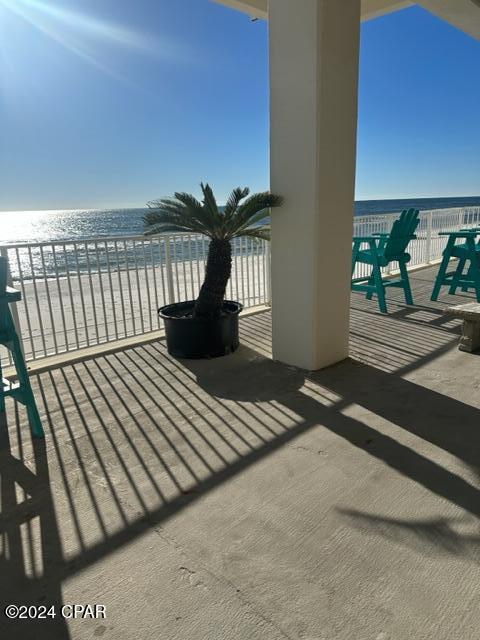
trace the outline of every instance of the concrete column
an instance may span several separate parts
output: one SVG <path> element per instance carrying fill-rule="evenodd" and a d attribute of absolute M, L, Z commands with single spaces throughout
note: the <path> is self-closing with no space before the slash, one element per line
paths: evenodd
<path fill-rule="evenodd" d="M 322 368 L 345 358 L 348 354 L 351 247 L 355 175 L 360 15 L 361 0 L 269 0 L 271 99 L 271 190 L 285 197 L 287 203 L 280 209 L 274 210 L 272 218 L 272 280 L 273 358 L 309 370 Z"/>

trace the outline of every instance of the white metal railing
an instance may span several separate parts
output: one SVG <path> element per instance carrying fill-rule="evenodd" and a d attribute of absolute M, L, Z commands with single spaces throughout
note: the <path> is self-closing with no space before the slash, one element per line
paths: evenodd
<path fill-rule="evenodd" d="M 0 246 L 0 254 L 8 258 L 12 285 L 22 291 L 22 299 L 13 310 L 23 338 L 23 346 L 26 360 L 35 360 L 154 331 L 163 327 L 156 310 L 165 304 L 197 297 L 204 275 L 208 241 L 200 236 L 180 234 L 118 237 L 44 243 L 12 244 Z M 248 238 L 234 240 L 232 251 L 232 274 L 227 291 L 227 298 L 240 301 L 246 308 L 269 303 L 269 254 L 266 242 Z"/>
<path fill-rule="evenodd" d="M 161 305 L 197 297 L 203 279 L 208 243 L 204 237 L 182 234 L 117 237 L 43 243 L 26 243 L 0 245 L 0 255 L 8 257 L 12 284 L 22 292 L 22 301 L 13 306 L 14 317 L 21 331 L 26 360 L 35 360 L 154 331 L 162 327 L 156 311 Z M 270 303 L 270 250 L 268 242 L 242 238 L 233 243 L 232 273 L 227 292 L 227 298 L 238 300 L 247 307 Z M 409 267 L 426 265 L 440 258 L 447 240 L 438 233 L 480 225 L 480 207 L 422 211 L 416 238 L 408 249 L 412 257 Z M 398 214 L 356 216 L 354 223 L 354 235 L 370 235 L 376 232 L 388 232 Z M 366 265 L 359 265 L 354 276 L 366 276 Z"/>

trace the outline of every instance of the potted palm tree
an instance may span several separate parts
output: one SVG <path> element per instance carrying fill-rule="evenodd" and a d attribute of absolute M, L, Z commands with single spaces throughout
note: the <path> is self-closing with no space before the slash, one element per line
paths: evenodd
<path fill-rule="evenodd" d="M 270 208 L 281 206 L 282 198 L 267 192 L 251 195 L 248 188 L 235 188 L 224 207 L 219 207 L 210 186 L 202 183 L 203 202 L 185 193 L 175 193 L 173 198 L 157 200 L 148 203 L 149 210 L 144 219 L 146 235 L 168 232 L 182 232 L 206 235 L 210 240 L 204 280 L 197 299 L 166 305 L 158 310 L 165 324 L 168 352 L 175 357 L 192 358 L 217 357 L 229 354 L 236 350 L 239 344 L 238 333 L 238 316 L 243 307 L 239 302 L 225 300 L 226 287 L 231 274 L 232 258 L 231 240 L 243 236 L 270 240 L 270 227 L 264 223 Z"/>

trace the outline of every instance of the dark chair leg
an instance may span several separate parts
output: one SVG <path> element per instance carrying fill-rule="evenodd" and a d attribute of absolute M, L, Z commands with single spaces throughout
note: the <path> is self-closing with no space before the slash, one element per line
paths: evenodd
<path fill-rule="evenodd" d="M 351 274 L 352 278 L 353 278 L 356 265 L 357 261 L 358 251 L 359 253 L 359 247 L 360 245 L 356 242 L 355 241 L 354 246 L 352 252 L 352 263 Z"/>
<path fill-rule="evenodd" d="M 31 430 L 34 437 L 43 438 L 45 434 L 42 425 L 36 404 L 27 370 L 18 337 L 15 332 L 12 338 L 12 356 L 17 373 L 18 379 L 22 392 L 22 397 L 27 410 Z"/>
<path fill-rule="evenodd" d="M 413 305 L 414 303 L 410 284 L 408 272 L 405 262 L 400 262 L 399 265 L 401 274 L 402 284 L 404 292 L 406 303 L 408 305 Z"/>
<path fill-rule="evenodd" d="M 451 251 L 455 241 L 454 238 L 450 237 L 443 255 L 443 258 L 437 275 L 431 297 L 431 301 L 437 301 L 440 291 L 442 285 L 447 271 L 451 255 Z"/>
<path fill-rule="evenodd" d="M 480 303 L 480 266 L 476 260 L 472 265 L 470 271 L 472 279 L 474 284 L 473 285 L 475 289 L 477 302 Z"/>
<path fill-rule="evenodd" d="M 472 285 L 475 290 L 477 302 L 480 302 L 480 263 L 477 256 L 476 247 L 473 238 L 468 237 L 466 241 L 468 252 L 467 258 L 470 262 L 470 266 L 468 272 L 473 282 Z"/>
<path fill-rule="evenodd" d="M 373 274 L 373 270 L 372 269 L 372 273 L 368 280 L 368 285 L 374 287 L 375 285 L 375 279 Z M 366 297 L 368 300 L 372 300 L 374 294 L 373 290 L 368 292 L 367 291 Z"/>
<path fill-rule="evenodd" d="M 373 268 L 373 276 L 376 288 L 376 292 L 378 297 L 379 308 L 382 313 L 388 313 L 387 308 L 385 294 L 385 289 L 382 278 L 380 266 L 377 263 Z"/>
<path fill-rule="evenodd" d="M 453 276 L 451 284 L 449 290 L 449 294 L 454 295 L 456 294 L 456 291 L 459 286 L 459 280 L 462 279 L 463 271 L 465 267 L 466 261 L 466 257 L 459 258 L 457 267 Z M 466 289 L 464 284 L 461 290 L 465 291 Z"/>
<path fill-rule="evenodd" d="M 1 359 L 0 361 L 0 428 L 2 428 L 2 426 L 5 422 L 5 401 L 3 383 L 3 376 L 2 372 Z"/>

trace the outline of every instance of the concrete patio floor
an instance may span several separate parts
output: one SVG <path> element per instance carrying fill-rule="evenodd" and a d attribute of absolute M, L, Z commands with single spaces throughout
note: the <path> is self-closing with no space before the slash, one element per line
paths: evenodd
<path fill-rule="evenodd" d="M 435 268 L 412 274 L 416 306 L 408 308 L 396 298 L 387 317 L 378 313 L 376 302 L 352 295 L 351 359 L 320 372 L 305 373 L 270 360 L 270 317 L 265 313 L 242 320 L 242 346 L 234 356 L 212 361 L 174 361 L 168 355 L 163 341 L 55 369 L 32 377 L 47 436 L 44 442 L 31 440 L 23 412 L 8 404 L 9 431 L 1 430 L 0 638 L 4 639 L 231 640 L 378 640 L 477 639 L 480 635 L 480 393 L 480 358 L 457 350 L 459 322 L 442 316 L 449 295 L 432 304 L 429 300 Z M 2 608 L 8 604 L 61 604 L 104 604 L 107 619 L 63 621 L 60 616 L 48 621 L 6 623 Z"/>

